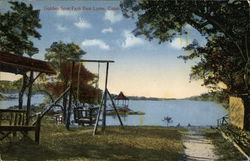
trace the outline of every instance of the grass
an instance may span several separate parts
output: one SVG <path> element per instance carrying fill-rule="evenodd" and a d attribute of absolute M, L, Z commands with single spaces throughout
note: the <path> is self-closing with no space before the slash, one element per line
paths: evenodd
<path fill-rule="evenodd" d="M 115 160 L 113 161 L 122 160 L 134 161 L 141 160 L 139 161 L 148 160 L 156 161 L 165 160 L 178 160 L 182 157 L 184 150 L 182 143 L 182 134 L 186 130 L 175 128 L 151 127 L 126 127 L 122 129 L 119 127 L 107 127 L 104 133 L 99 134 L 95 136 L 92 136 L 93 127 L 88 127 L 72 128 L 70 131 L 66 130 L 62 125 L 46 124 L 42 125 L 41 134 L 41 141 L 40 145 L 36 145 L 31 139 L 13 140 L 12 143 L 4 142 L 0 144 L 0 153 L 3 160 L 78 160 L 105 160 Z M 33 137 L 34 133 L 30 131 L 30 135 Z"/>
<path fill-rule="evenodd" d="M 245 159 L 241 153 L 233 146 L 233 144 L 225 140 L 221 135 L 216 129 L 206 129 L 202 132 L 204 132 L 206 137 L 211 140 L 215 147 L 215 152 L 219 154 L 220 154 L 220 160 L 231 161 L 238 161 L 245 160 Z"/>

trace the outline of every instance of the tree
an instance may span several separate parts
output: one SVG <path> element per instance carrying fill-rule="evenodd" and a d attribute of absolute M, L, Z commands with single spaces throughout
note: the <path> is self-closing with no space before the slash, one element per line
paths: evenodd
<path fill-rule="evenodd" d="M 230 56 L 240 61 L 242 70 L 244 71 L 246 89 L 249 90 L 249 84 L 250 84 L 248 76 L 250 68 L 249 49 L 250 36 L 249 5 L 246 1 L 235 0 L 231 1 L 195 1 L 197 0 L 189 1 L 178 0 L 172 1 L 163 0 L 147 1 L 143 1 L 125 0 L 121 5 L 121 7 L 125 16 L 130 16 L 136 13 L 138 17 L 137 26 L 134 32 L 137 35 L 143 35 L 150 40 L 154 39 L 158 39 L 160 43 L 171 40 L 180 34 L 188 34 L 184 26 L 188 24 L 198 30 L 201 34 L 205 36 L 209 43 L 208 48 L 215 45 L 213 41 L 219 44 L 216 49 L 228 50 L 230 48 L 234 50 L 232 55 L 229 51 Z M 217 54 L 220 55 L 222 51 L 218 51 Z M 218 41 L 223 41 L 223 44 Z"/>
<path fill-rule="evenodd" d="M 21 2 L 10 2 L 12 11 L 8 11 L 7 13 L 0 13 L 0 50 L 8 51 L 14 54 L 22 55 L 26 54 L 30 56 L 30 57 L 35 54 L 38 53 L 38 48 L 34 47 L 33 43 L 30 39 L 31 37 L 35 38 L 40 39 L 41 35 L 37 32 L 37 29 L 42 27 L 41 26 L 39 16 L 39 10 L 34 10 L 32 5 L 26 5 L 25 3 Z"/>
<path fill-rule="evenodd" d="M 82 65 L 79 63 L 75 63 L 73 70 L 72 84 L 73 88 L 73 94 L 79 102 L 84 103 L 95 104 L 99 103 L 98 101 L 101 94 L 101 93 L 100 89 L 96 89 L 93 85 L 97 82 L 97 76 L 89 71 Z M 53 93 L 53 95 L 58 96 L 65 90 L 67 89 L 67 84 L 63 83 L 65 82 L 69 82 L 71 78 L 71 71 L 72 63 L 62 63 L 60 72 L 61 72 L 62 79 L 63 81 L 52 83 L 47 84 L 47 89 Z"/>
<path fill-rule="evenodd" d="M 11 5 L 11 11 L 4 13 L 0 13 L 0 50 L 7 51 L 14 54 L 21 55 L 26 54 L 31 57 L 38 52 L 38 48 L 34 47 L 34 45 L 30 38 L 35 38 L 40 39 L 41 35 L 36 30 L 41 27 L 39 16 L 39 10 L 34 10 L 32 5 L 27 5 L 21 1 L 21 3 L 17 2 L 9 2 Z M 19 93 L 19 109 L 21 109 L 23 104 L 23 96 L 26 89 L 29 83 L 27 73 L 23 73 L 23 81 L 21 89 Z M 30 93 L 32 88 L 30 85 L 29 90 Z M 32 77 L 33 73 L 31 71 L 30 77 Z M 27 103 L 30 104 L 30 97 Z"/>
<path fill-rule="evenodd" d="M 179 35 L 188 34 L 184 26 L 188 24 L 200 32 L 207 39 L 207 43 L 205 47 L 200 47 L 195 41 L 193 44 L 186 48 L 186 50 L 191 50 L 191 54 L 188 56 L 181 56 L 185 60 L 199 58 L 200 62 L 192 67 L 191 79 L 204 79 L 204 84 L 214 88 L 220 81 L 227 85 L 227 91 L 232 94 L 247 93 L 248 97 L 244 99 L 247 105 L 250 105 L 250 64 L 249 53 L 250 31 L 250 16 L 249 3 L 246 1 L 237 0 L 217 1 L 200 1 L 196 0 L 190 1 L 179 0 L 171 1 L 164 0 L 144 1 L 125 0 L 121 5 L 124 15 L 128 17 L 138 15 L 137 27 L 134 31 L 135 35 L 143 35 L 150 40 L 154 39 L 158 39 L 160 44 L 161 43 L 171 40 Z M 245 118 L 246 128 L 250 129 L 249 121 L 247 118 L 250 113 L 249 108 L 245 108 Z"/>
<path fill-rule="evenodd" d="M 45 55 L 45 59 L 52 63 L 52 64 L 60 73 L 57 78 L 57 81 L 46 85 L 47 89 L 52 92 L 53 95 L 58 96 L 68 87 L 70 82 L 72 83 L 72 91 L 76 101 L 83 103 L 89 103 L 94 104 L 98 103 L 99 98 L 101 95 L 101 90 L 93 87 L 93 84 L 96 83 L 97 79 L 96 75 L 88 71 L 84 66 L 77 62 L 74 64 L 72 76 L 72 81 L 71 76 L 72 62 L 67 60 L 69 59 L 78 61 L 86 52 L 81 49 L 78 44 L 74 43 L 70 43 L 66 44 L 60 41 L 61 42 L 54 42 L 50 47 L 46 49 L 47 53 Z M 68 102 L 67 95 L 63 99 L 63 111 L 64 121 L 68 120 L 66 115 L 67 107 Z"/>
<path fill-rule="evenodd" d="M 167 123 L 167 126 L 170 125 L 168 124 L 173 122 L 173 121 L 171 117 L 169 116 L 165 116 L 167 117 L 164 117 L 162 121 L 163 121 Z"/>
<path fill-rule="evenodd" d="M 45 59 L 52 63 L 52 64 L 56 69 L 60 70 L 60 67 L 64 60 L 65 61 L 67 59 L 79 60 L 81 57 L 81 56 L 86 54 L 86 52 L 82 50 L 78 44 L 74 43 L 70 43 L 66 44 L 61 41 L 58 42 L 53 42 L 51 46 L 49 46 L 51 47 L 46 49 Z"/>
<path fill-rule="evenodd" d="M 244 68 L 241 67 L 245 65 L 240 56 L 235 49 L 232 44 L 228 43 L 224 37 L 213 38 L 213 41 L 208 41 L 205 47 L 200 47 L 196 41 L 189 45 L 184 49 L 189 51 L 190 55 L 180 56 L 178 57 L 181 58 L 185 60 L 185 61 L 194 59 L 197 60 L 201 60 L 197 64 L 193 66 L 191 71 L 190 78 L 196 80 L 203 80 L 203 85 L 207 86 L 213 90 L 223 90 L 217 85 L 222 82 L 228 87 L 223 89 L 226 93 L 231 94 L 241 94 L 247 90 L 245 84 L 243 77 L 244 77 Z"/>

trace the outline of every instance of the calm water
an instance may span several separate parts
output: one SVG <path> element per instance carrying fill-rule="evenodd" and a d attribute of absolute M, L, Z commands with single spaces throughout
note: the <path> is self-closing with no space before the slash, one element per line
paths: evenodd
<path fill-rule="evenodd" d="M 130 115 L 126 117 L 122 117 L 122 120 L 125 125 L 155 125 L 166 126 L 166 122 L 162 121 L 164 117 L 168 116 L 172 117 L 173 123 L 169 124 L 171 126 L 175 126 L 180 123 L 181 126 L 186 126 L 189 124 L 196 126 L 202 126 L 217 125 L 217 119 L 222 117 L 227 114 L 227 111 L 220 105 L 213 102 L 196 101 L 186 100 L 175 100 L 153 101 L 135 101 L 131 100 L 129 107 L 136 111 L 140 111 L 145 112 L 145 115 Z M 117 117 L 115 118 L 110 115 L 107 119 L 107 124 L 112 125 L 120 125 Z"/>
<path fill-rule="evenodd" d="M 221 105 L 211 102 L 198 101 L 184 100 L 174 100 L 154 101 L 130 100 L 129 104 L 129 108 L 135 111 L 140 111 L 145 112 L 145 115 L 129 115 L 122 118 L 124 125 L 129 125 L 133 126 L 138 125 L 155 125 L 166 126 L 166 122 L 162 121 L 164 117 L 168 116 L 172 118 L 173 122 L 168 125 L 175 126 L 180 123 L 181 126 L 186 126 L 189 124 L 196 126 L 201 126 L 216 125 L 216 120 L 222 117 L 228 113 Z M 15 98 L 11 100 L 0 101 L 0 109 L 3 109 L 18 104 L 18 102 Z M 113 116 L 107 116 L 107 125 L 119 125 L 118 118 Z M 32 104 L 42 103 L 44 96 L 42 95 L 34 95 L 32 98 Z M 26 103 L 26 96 L 25 101 Z"/>
<path fill-rule="evenodd" d="M 17 106 L 18 104 L 18 99 L 10 99 L 8 100 L 0 101 L 0 109 L 5 109 L 11 106 Z M 43 96 L 45 95 L 39 94 L 35 94 L 37 95 L 33 95 L 31 100 L 31 104 L 34 105 L 42 103 L 45 97 Z M 24 106 L 27 105 L 27 97 L 28 96 L 24 95 L 23 100 L 23 104 Z M 17 95 L 14 96 L 18 97 Z"/>

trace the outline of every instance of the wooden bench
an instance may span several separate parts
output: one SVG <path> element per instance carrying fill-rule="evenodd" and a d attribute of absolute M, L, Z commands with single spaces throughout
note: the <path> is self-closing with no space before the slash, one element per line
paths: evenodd
<path fill-rule="evenodd" d="M 30 131 L 35 131 L 35 142 L 39 144 L 40 132 L 40 130 L 41 118 L 39 114 L 36 120 L 33 124 L 28 124 L 27 121 L 26 110 L 18 110 L 4 109 L 0 109 L 0 141 L 6 138 L 12 133 L 14 134 L 12 135 L 16 135 L 16 132 L 19 132 L 25 136 L 27 136 L 27 132 Z"/>

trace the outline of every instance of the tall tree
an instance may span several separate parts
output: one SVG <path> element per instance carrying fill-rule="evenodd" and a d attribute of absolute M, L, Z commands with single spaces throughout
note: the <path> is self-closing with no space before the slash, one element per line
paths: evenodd
<path fill-rule="evenodd" d="M 42 27 L 41 26 L 39 16 L 40 11 L 39 10 L 35 10 L 31 4 L 29 5 L 24 4 L 26 3 L 20 2 L 9 2 L 11 5 L 11 10 L 5 13 L 0 13 L 0 50 L 8 51 L 14 54 L 22 55 L 26 54 L 30 56 L 34 55 L 34 54 L 38 53 L 38 48 L 34 47 L 33 43 L 30 39 L 31 37 L 35 38 L 40 39 L 41 35 L 37 32 L 37 29 Z"/>
<path fill-rule="evenodd" d="M 7 51 L 14 54 L 21 55 L 27 54 L 27 55 L 31 57 L 35 54 L 38 53 L 38 48 L 34 47 L 34 45 L 30 38 L 35 38 L 40 39 L 41 35 L 37 32 L 37 29 L 42 27 L 41 26 L 39 16 L 39 10 L 34 10 L 32 5 L 26 5 L 25 3 L 21 2 L 8 2 L 12 5 L 11 6 L 9 11 L 5 13 L 0 13 L 0 50 Z M 21 110 L 23 103 L 23 98 L 24 92 L 26 89 L 28 85 L 28 80 L 27 73 L 23 73 L 23 83 L 21 89 L 19 93 L 19 107 Z M 31 85 L 28 90 L 31 91 Z M 28 104 L 30 103 L 29 99 L 27 103 Z"/>
<path fill-rule="evenodd" d="M 87 53 L 81 49 L 78 44 L 74 43 L 70 43 L 66 44 L 60 41 L 61 42 L 54 42 L 50 47 L 46 49 L 47 53 L 45 55 L 45 59 L 52 63 L 52 64 L 60 73 L 57 78 L 57 82 L 54 82 L 47 85 L 47 89 L 51 91 L 54 95 L 58 95 L 64 91 L 69 85 L 69 84 L 71 80 L 73 90 L 72 89 L 73 94 L 77 100 L 82 103 L 98 103 L 99 98 L 101 94 L 101 90 L 93 87 L 93 85 L 97 80 L 95 75 L 87 70 L 84 66 L 79 63 L 75 63 L 74 68 L 73 66 L 72 81 L 71 78 L 71 69 L 72 65 L 69 60 L 76 60 L 76 61 L 80 59 L 82 55 Z M 67 111 L 67 107 L 68 101 L 66 94 L 63 100 L 63 108 L 64 121 L 69 120 L 66 115 Z"/>
<path fill-rule="evenodd" d="M 233 44 L 228 42 L 224 37 L 218 37 L 212 41 L 208 41 L 205 47 L 200 46 L 196 40 L 191 44 L 184 48 L 188 50 L 190 55 L 178 56 L 186 61 L 195 59 L 196 61 L 201 60 L 193 66 L 191 71 L 190 78 L 196 80 L 198 79 L 203 80 L 203 85 L 211 88 L 217 90 L 221 90 L 221 86 L 217 86 L 221 83 L 224 83 L 227 87 L 222 89 L 227 93 L 232 95 L 237 94 L 241 94 L 247 91 L 243 77 L 244 78 L 244 63 L 241 59 L 240 55 L 237 54 L 237 50 L 233 46 Z"/>
<path fill-rule="evenodd" d="M 79 60 L 81 57 L 82 56 L 86 54 L 86 52 L 82 50 L 78 44 L 74 43 L 67 43 L 69 44 L 64 43 L 61 41 L 58 42 L 53 42 L 51 46 L 49 46 L 51 47 L 46 49 L 45 59 L 52 63 L 52 64 L 56 69 L 60 70 L 60 67 L 63 62 L 68 59 Z"/>

